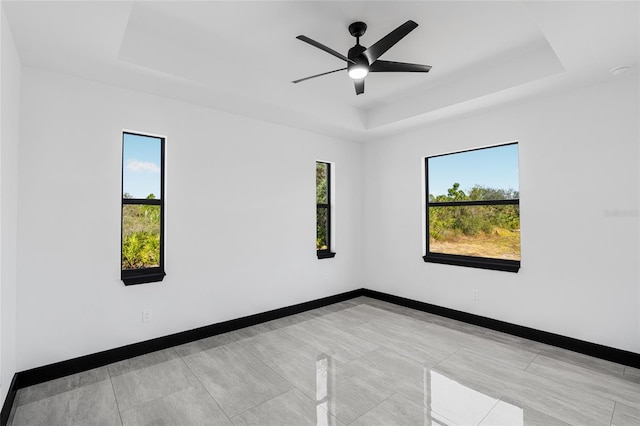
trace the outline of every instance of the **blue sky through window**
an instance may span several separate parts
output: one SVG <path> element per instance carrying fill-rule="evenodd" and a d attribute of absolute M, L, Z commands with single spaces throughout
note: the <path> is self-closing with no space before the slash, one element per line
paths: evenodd
<path fill-rule="evenodd" d="M 518 155 L 518 143 L 471 151 L 456 153 L 429 158 L 428 163 L 429 194 L 438 195 L 446 195 L 448 190 L 456 182 L 460 184 L 460 189 L 467 193 L 475 185 L 499 189 L 513 189 L 519 192 Z"/>
<path fill-rule="evenodd" d="M 159 138 L 125 133 L 123 145 L 123 193 L 129 193 L 134 198 L 144 199 L 150 194 L 154 194 L 156 199 L 160 199 L 161 165 L 161 139 Z"/>

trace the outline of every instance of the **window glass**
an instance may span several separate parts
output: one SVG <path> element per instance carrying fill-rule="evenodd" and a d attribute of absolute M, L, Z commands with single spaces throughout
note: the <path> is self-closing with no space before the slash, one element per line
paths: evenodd
<path fill-rule="evenodd" d="M 317 250 L 328 250 L 328 214 L 327 208 L 317 207 L 317 225 L 316 232 L 317 230 L 316 247 Z"/>
<path fill-rule="evenodd" d="M 332 249 L 332 215 L 331 196 L 332 186 L 331 163 L 318 161 L 316 163 L 316 251 L 319 259 L 330 258 L 336 256 Z"/>
<path fill-rule="evenodd" d="M 145 205 L 127 204 L 123 205 L 122 218 L 122 270 L 134 269 L 160 267 L 160 205 Z"/>
<path fill-rule="evenodd" d="M 316 202 L 322 204 L 328 204 L 328 172 L 329 164 L 321 162 L 316 162 Z"/>
<path fill-rule="evenodd" d="M 164 201 L 163 197 L 164 151 L 164 139 L 162 138 L 124 132 L 123 137 L 122 182 L 121 239 L 121 278 L 126 285 L 162 281 L 164 275 L 164 246 L 163 229 Z"/>
<path fill-rule="evenodd" d="M 464 206 L 453 206 L 429 207 L 429 214 L 430 251 L 434 253 L 443 253 L 501 259 L 520 260 L 519 205 L 481 205 Z"/>
<path fill-rule="evenodd" d="M 472 200 L 483 199 L 519 199 L 518 144 L 509 144 L 500 146 L 437 156 L 428 158 L 428 178 L 430 199 L 439 197 L 443 200 L 453 196 L 450 191 L 454 184 L 458 183 L 458 190 L 465 191 L 465 196 Z"/>
<path fill-rule="evenodd" d="M 426 262 L 442 263 L 507 270 L 517 272 L 520 266 L 520 222 L 518 160 L 518 143 L 503 145 L 425 158 L 425 165 L 427 198 L 426 215 L 427 249 L 424 258 Z"/>
<path fill-rule="evenodd" d="M 155 199 L 160 199 L 161 165 L 161 138 L 125 133 L 124 136 L 123 159 L 123 198 L 130 198 L 143 199 L 153 195 Z"/>

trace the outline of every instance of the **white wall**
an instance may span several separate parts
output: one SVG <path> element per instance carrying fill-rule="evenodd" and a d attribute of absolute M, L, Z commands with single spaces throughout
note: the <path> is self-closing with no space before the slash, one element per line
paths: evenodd
<path fill-rule="evenodd" d="M 359 288 L 368 288 L 640 353 L 639 218 L 606 216 L 606 210 L 637 211 L 639 186 L 638 163 L 638 83 L 633 77 L 435 125 L 381 141 L 361 145 L 32 68 L 22 68 L 19 156 L 15 143 L 5 145 L 5 121 L 17 123 L 16 111 L 2 115 L 2 271 L 3 321 L 12 308 L 4 309 L 6 288 L 4 260 L 16 252 L 4 249 L 16 236 L 10 201 L 18 199 L 17 306 L 15 372 L 168 334 Z M 518 274 L 423 263 L 422 258 L 421 162 L 423 156 L 504 142 L 520 140 L 520 179 L 522 218 L 522 268 Z M 166 217 L 166 279 L 161 283 L 124 287 L 119 278 L 121 135 L 123 128 L 167 136 Z M 337 258 L 317 261 L 315 254 L 314 160 L 336 162 Z M 17 95 L 7 99 L 3 82 L 2 105 L 19 105 Z M 153 322 L 141 324 L 141 312 L 152 308 Z M 3 382 L 7 335 L 2 330 Z M 19 61 L 13 54 L 13 75 L 20 79 Z M 480 291 L 480 301 L 471 301 L 474 288 Z"/>
<path fill-rule="evenodd" d="M 19 176 L 19 211 L 17 353 L 18 371 L 165 335 L 360 288 L 361 256 L 361 167 L 362 149 L 360 145 L 161 98 L 26 67 L 23 71 Z M 119 278 L 120 244 L 121 136 L 122 129 L 166 135 L 166 276 L 163 282 L 125 287 Z M 318 261 L 315 251 L 315 159 L 336 162 L 337 257 Z M 152 322 L 143 324 L 140 317 L 144 308 L 153 310 Z"/>
<path fill-rule="evenodd" d="M 0 401 L 4 401 L 12 378 L 16 371 L 16 296 L 17 244 L 18 164 L 19 118 L 21 75 L 21 66 L 8 23 L 4 14 L 4 10 L 0 5 L 0 61 L 1 65 L 0 72 L 0 348 Z"/>
<path fill-rule="evenodd" d="M 639 189 L 639 115 L 637 75 L 516 106 L 510 106 L 425 128 L 364 146 L 364 287 L 630 351 L 640 352 L 639 239 L 638 211 Z M 422 238 L 421 163 L 424 156 L 514 141 L 519 141 L 521 206 L 521 270 L 518 274 L 426 263 L 422 259 Z M 606 211 L 627 211 L 626 217 L 607 217 Z M 472 301 L 473 289 L 479 290 L 480 301 Z"/>

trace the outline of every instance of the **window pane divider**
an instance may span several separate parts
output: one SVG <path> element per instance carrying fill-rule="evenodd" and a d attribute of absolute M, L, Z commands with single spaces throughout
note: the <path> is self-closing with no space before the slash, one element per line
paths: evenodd
<path fill-rule="evenodd" d="M 123 198 L 122 201 L 123 204 L 134 205 L 162 205 L 162 200 L 156 199 L 139 199 L 127 198 Z"/>
<path fill-rule="evenodd" d="M 438 207 L 461 206 L 491 205 L 519 205 L 519 199 L 504 199 L 500 200 L 472 200 L 458 201 L 436 202 L 427 202 L 428 207 Z"/>

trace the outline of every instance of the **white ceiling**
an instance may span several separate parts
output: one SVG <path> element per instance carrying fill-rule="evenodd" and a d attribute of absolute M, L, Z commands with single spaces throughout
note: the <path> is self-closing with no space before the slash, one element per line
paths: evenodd
<path fill-rule="evenodd" d="M 608 70 L 621 65 L 632 65 L 631 74 L 637 77 L 640 52 L 640 10 L 638 1 L 530 1 L 412 1 L 252 1 L 105 1 L 40 2 L 4 0 L 3 4 L 22 63 L 128 88 L 138 90 L 359 142 L 410 129 L 414 126 L 496 105 L 604 81 L 614 78 Z M 362 19 L 369 27 L 359 42 L 367 47 L 410 18 L 420 25 L 380 59 L 433 65 L 430 73 L 377 73 L 367 76 L 364 95 L 357 96 L 345 71 L 296 84 L 290 81 L 345 66 L 342 61 L 294 38 L 301 33 L 344 54 L 356 43 L 347 30 L 349 23 Z"/>

